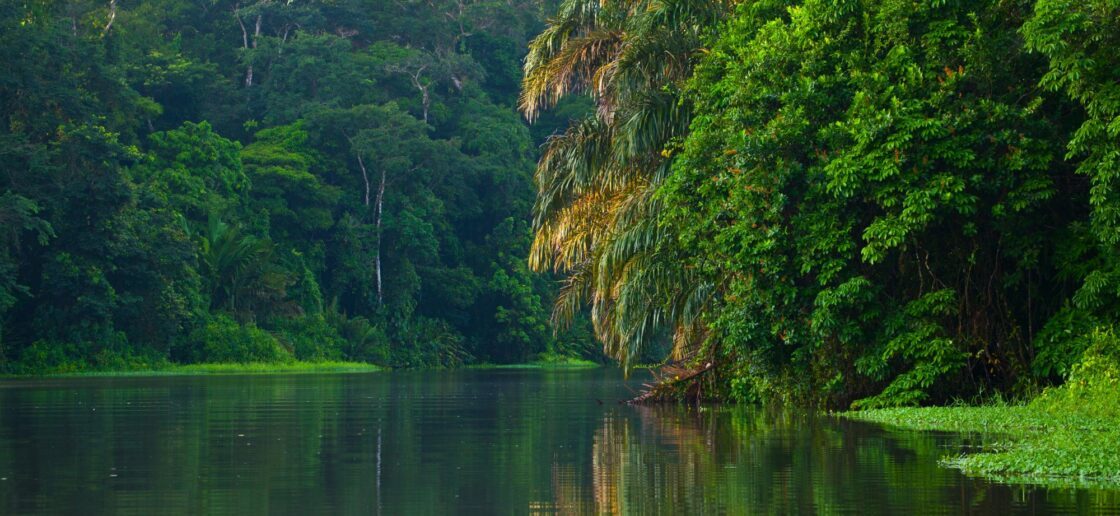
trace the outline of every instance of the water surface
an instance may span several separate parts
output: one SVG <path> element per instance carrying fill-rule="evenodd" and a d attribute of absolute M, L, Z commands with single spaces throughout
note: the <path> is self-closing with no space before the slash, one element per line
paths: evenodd
<path fill-rule="evenodd" d="M 749 408 L 630 407 L 616 402 L 631 396 L 637 380 L 624 383 L 618 370 L 585 371 L 491 370 L 318 375 L 52 379 L 0 381 L 0 514 L 62 513 L 69 514 L 429 514 L 468 513 L 499 514 L 688 514 L 893 514 L 1120 513 L 1120 494 L 1115 492 L 1000 485 L 966 477 L 937 465 L 937 459 L 960 448 L 958 437 L 894 430 L 822 416 L 765 411 Z"/>

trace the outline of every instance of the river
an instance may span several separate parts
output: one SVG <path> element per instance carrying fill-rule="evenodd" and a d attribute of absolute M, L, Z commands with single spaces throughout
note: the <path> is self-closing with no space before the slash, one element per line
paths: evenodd
<path fill-rule="evenodd" d="M 810 513 L 895 514 L 1120 513 L 1120 492 L 1003 485 L 967 477 L 937 465 L 937 459 L 966 445 L 959 436 L 892 430 L 826 416 L 743 407 L 633 407 L 617 403 L 631 396 L 641 379 L 623 380 L 618 370 L 462 370 L 323 375 L 81 378 L 0 381 L 0 514 L 301 514 L 773 514 Z"/>

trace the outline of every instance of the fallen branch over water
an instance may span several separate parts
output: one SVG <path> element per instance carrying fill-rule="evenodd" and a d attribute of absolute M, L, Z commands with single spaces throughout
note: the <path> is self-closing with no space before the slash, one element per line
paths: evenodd
<path fill-rule="evenodd" d="M 699 368 L 690 367 L 680 364 L 669 364 L 654 372 L 654 381 L 644 384 L 645 391 L 626 403 L 631 404 L 641 404 L 673 400 L 692 399 L 699 401 L 703 398 L 702 375 L 715 369 L 714 362 L 709 361 Z"/>

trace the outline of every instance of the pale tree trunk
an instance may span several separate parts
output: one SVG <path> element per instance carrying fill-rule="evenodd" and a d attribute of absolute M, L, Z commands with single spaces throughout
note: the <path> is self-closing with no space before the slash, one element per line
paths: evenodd
<path fill-rule="evenodd" d="M 383 202 L 386 185 L 386 173 L 383 166 L 380 171 L 380 179 L 376 198 L 375 219 L 375 226 L 377 234 L 376 263 L 376 270 L 378 301 L 379 307 L 383 303 L 382 280 L 381 251 Z"/>
<path fill-rule="evenodd" d="M 242 19 L 238 13 L 239 6 L 235 8 L 235 16 L 241 29 L 243 40 L 243 49 L 249 49 L 249 42 L 248 33 Z M 252 64 L 249 63 L 246 78 L 246 85 L 251 84 L 252 76 Z"/>
<path fill-rule="evenodd" d="M 430 91 L 431 83 L 425 84 L 423 73 L 429 65 L 425 63 L 413 72 L 406 66 L 391 65 L 386 67 L 386 70 L 395 73 L 402 73 L 408 76 L 411 83 L 421 94 L 423 114 L 423 121 L 428 124 L 431 99 L 430 98 Z"/>
<path fill-rule="evenodd" d="M 362 173 L 364 184 L 364 206 L 368 207 L 370 203 L 370 189 L 371 187 L 369 179 L 367 170 L 364 164 L 363 158 L 359 154 L 357 157 L 360 169 Z"/>
<path fill-rule="evenodd" d="M 282 55 L 283 50 L 290 33 L 291 29 L 293 28 L 292 25 L 286 25 L 283 32 L 281 42 L 278 46 L 277 55 Z"/>
<path fill-rule="evenodd" d="M 237 20 L 241 29 L 243 38 L 243 48 L 247 49 L 249 46 L 248 38 L 248 34 L 242 19 L 238 13 L 239 8 L 239 4 L 235 7 L 234 12 L 235 17 Z"/>
<path fill-rule="evenodd" d="M 430 85 L 426 85 L 421 82 L 422 72 L 426 69 L 427 65 L 422 66 L 414 73 L 409 74 L 411 81 L 416 88 L 422 93 L 423 122 L 428 123 L 429 118 L 430 98 L 429 89 Z"/>
<path fill-rule="evenodd" d="M 109 7 L 109 18 L 107 23 L 103 30 L 102 38 L 103 37 L 107 36 L 111 30 L 117 14 L 117 0 L 110 0 Z"/>
<path fill-rule="evenodd" d="M 261 29 L 262 15 L 258 13 L 255 23 L 255 28 L 252 43 L 252 48 L 257 49 L 257 44 Z M 253 84 L 253 75 L 254 71 L 251 59 L 247 68 L 246 80 L 245 83 L 247 87 L 251 87 Z"/>
<path fill-rule="evenodd" d="M 377 296 L 379 307 L 383 304 L 382 266 L 381 262 L 382 218 L 382 212 L 384 195 L 386 186 L 386 174 L 383 167 L 380 172 L 380 176 L 376 198 L 375 213 L 375 232 L 377 240 L 375 248 L 375 267 Z M 370 203 L 371 184 L 368 172 L 362 157 L 358 154 L 357 159 L 361 171 L 364 184 L 364 205 L 368 210 Z"/>
<path fill-rule="evenodd" d="M 238 13 L 239 5 L 235 9 L 235 16 L 242 32 L 243 40 L 243 48 L 247 50 L 251 47 L 253 49 L 257 48 L 257 44 L 261 30 L 262 20 L 262 15 L 258 14 L 255 21 L 255 26 L 253 36 L 251 42 L 248 31 L 244 24 L 242 19 Z M 251 87 L 253 84 L 254 69 L 250 58 L 250 61 L 247 66 L 245 81 L 246 87 Z"/>

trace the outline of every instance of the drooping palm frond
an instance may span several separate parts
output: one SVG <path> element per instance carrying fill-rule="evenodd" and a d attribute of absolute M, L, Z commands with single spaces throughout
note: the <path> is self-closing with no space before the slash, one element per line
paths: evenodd
<path fill-rule="evenodd" d="M 519 104 L 528 119 L 533 121 L 540 110 L 550 107 L 567 94 L 589 92 L 593 94 L 605 92 L 605 88 L 594 88 L 593 78 L 597 76 L 600 68 L 609 65 L 621 48 L 628 1 L 602 2 L 598 0 L 567 0 L 561 3 L 557 16 L 549 20 L 545 30 L 532 41 L 525 59 L 522 93 Z"/>
<path fill-rule="evenodd" d="M 620 115 L 616 124 L 614 144 L 616 155 L 615 159 L 623 162 L 638 159 L 643 159 L 656 161 L 647 164 L 647 170 L 651 171 L 659 165 L 663 157 L 660 153 L 673 138 L 683 135 L 687 131 L 690 120 L 690 112 L 687 106 L 681 103 L 674 92 L 657 91 L 632 95 L 626 111 Z"/>
<path fill-rule="evenodd" d="M 600 194 L 591 193 L 577 201 L 571 203 L 547 223 L 538 227 L 530 255 L 530 265 L 536 270 L 550 270 L 560 273 L 566 273 L 577 268 L 588 261 L 596 245 L 604 236 L 608 226 L 605 215 L 601 211 Z"/>
<path fill-rule="evenodd" d="M 597 96 L 604 96 L 607 91 L 603 71 L 620 49 L 622 36 L 620 32 L 599 30 L 580 36 L 567 39 L 563 47 L 540 66 L 527 70 L 520 100 L 521 109 L 531 121 L 541 109 L 552 106 L 567 94 L 584 91 L 591 91 Z"/>
<path fill-rule="evenodd" d="M 520 108 L 530 121 L 569 94 L 588 94 L 597 102 L 597 112 L 547 142 L 535 174 L 538 191 L 534 221 L 535 236 L 529 262 L 535 270 L 550 270 L 565 276 L 554 310 L 554 322 L 561 325 L 587 306 L 595 332 L 606 353 L 628 366 L 654 338 L 672 337 L 674 356 L 680 357 L 704 338 L 703 314 L 714 289 L 682 265 L 682 254 L 669 230 L 660 224 L 661 206 L 655 194 L 671 169 L 667 146 L 687 132 L 691 112 L 679 97 L 680 86 L 690 73 L 704 33 L 714 27 L 731 0 L 565 0 L 545 31 L 532 42 L 526 60 Z"/>
<path fill-rule="evenodd" d="M 617 182 L 604 174 L 612 170 L 610 161 L 612 150 L 612 128 L 594 117 L 575 124 L 562 134 L 549 139 L 537 167 L 536 180 L 538 190 L 534 223 L 538 226 L 564 206 L 583 196 L 586 191 L 600 189 L 605 185 L 617 186 Z"/>

